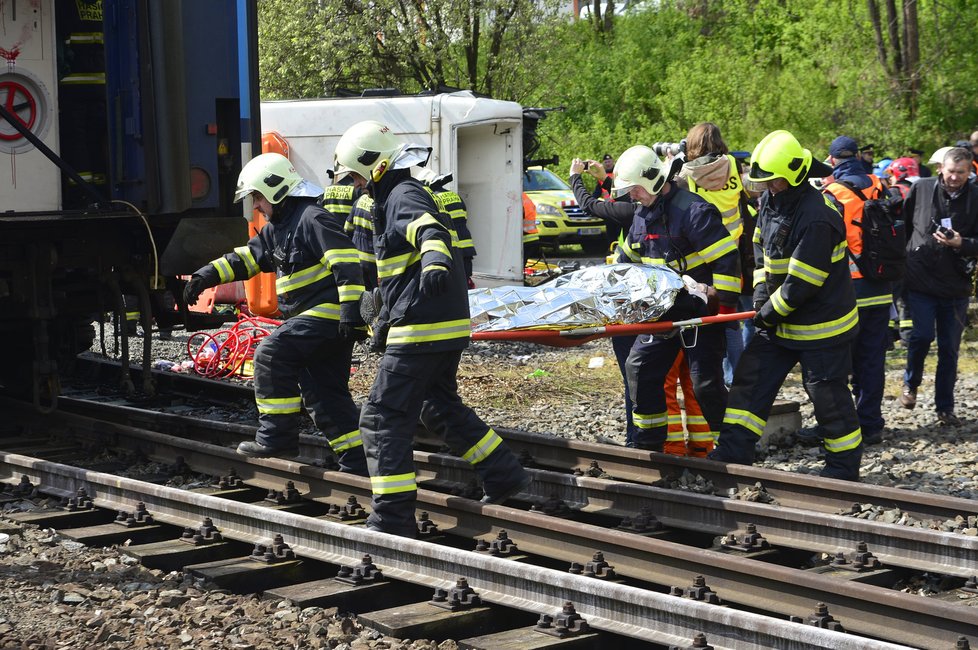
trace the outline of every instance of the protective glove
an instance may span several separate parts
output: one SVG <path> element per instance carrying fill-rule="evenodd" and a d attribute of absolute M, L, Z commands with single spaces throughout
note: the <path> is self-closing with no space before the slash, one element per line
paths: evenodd
<path fill-rule="evenodd" d="M 370 351 L 376 353 L 382 353 L 386 350 L 387 336 L 391 325 L 386 320 L 380 319 L 372 326 L 372 336 L 369 345 Z"/>
<path fill-rule="evenodd" d="M 184 302 L 189 306 L 195 305 L 201 293 L 209 287 L 202 276 L 197 273 L 194 273 L 184 287 L 183 296 Z"/>
<path fill-rule="evenodd" d="M 340 309 L 340 321 L 338 325 L 338 337 L 343 340 L 352 341 L 361 341 L 366 339 L 368 335 L 366 325 L 361 315 L 359 301 L 357 302 L 346 302 L 341 304 Z"/>
<path fill-rule="evenodd" d="M 776 327 L 778 320 L 777 315 L 769 299 L 761 305 L 760 308 L 757 308 L 753 320 L 756 327 L 765 330 L 772 330 Z"/>
<path fill-rule="evenodd" d="M 450 285 L 451 276 L 449 270 L 444 266 L 436 264 L 423 267 L 421 278 L 421 291 L 425 296 L 430 297 L 438 296 L 446 292 Z"/>

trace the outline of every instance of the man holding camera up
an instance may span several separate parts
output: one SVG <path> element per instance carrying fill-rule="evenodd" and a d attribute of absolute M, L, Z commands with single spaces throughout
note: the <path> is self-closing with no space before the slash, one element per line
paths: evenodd
<path fill-rule="evenodd" d="M 936 334 L 938 345 L 938 360 L 935 378 L 935 408 L 940 424 L 957 427 L 961 422 L 954 412 L 954 388 L 956 383 L 958 355 L 968 302 L 973 289 L 974 261 L 978 253 L 978 186 L 968 182 L 972 166 L 972 154 L 964 148 L 955 147 L 946 152 L 939 176 L 922 179 L 913 184 L 904 203 L 903 214 L 912 230 L 909 238 L 904 285 L 913 320 L 913 329 L 910 336 L 901 405 L 909 410 L 915 407 L 925 359 Z"/>

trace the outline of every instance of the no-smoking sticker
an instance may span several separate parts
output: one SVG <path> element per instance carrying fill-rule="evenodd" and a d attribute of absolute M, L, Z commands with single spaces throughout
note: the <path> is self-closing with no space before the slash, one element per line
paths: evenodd
<path fill-rule="evenodd" d="M 12 80 L 2 80 L 0 84 L 0 104 L 26 128 L 32 130 L 37 121 L 38 115 L 37 108 L 37 101 L 31 92 L 25 85 Z M 23 138 L 23 136 L 15 126 L 3 119 L 0 123 L 0 139 L 8 142 Z"/>

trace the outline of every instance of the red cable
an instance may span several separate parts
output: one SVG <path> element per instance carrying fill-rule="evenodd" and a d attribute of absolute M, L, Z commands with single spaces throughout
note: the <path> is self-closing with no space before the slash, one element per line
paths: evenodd
<path fill-rule="evenodd" d="M 259 317 L 242 317 L 231 328 L 218 331 L 212 334 L 204 332 L 194 332 L 187 341 L 187 354 L 192 359 L 194 371 L 199 375 L 210 378 L 220 378 L 229 377 L 237 373 L 242 374 L 246 362 L 253 359 L 255 350 L 262 339 L 270 334 L 271 330 L 261 325 L 279 326 L 281 321 Z M 194 343 L 199 337 L 203 340 L 198 346 Z"/>

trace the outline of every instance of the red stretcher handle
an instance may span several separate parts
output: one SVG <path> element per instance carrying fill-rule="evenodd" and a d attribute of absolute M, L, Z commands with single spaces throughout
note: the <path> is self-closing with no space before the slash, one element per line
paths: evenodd
<path fill-rule="evenodd" d="M 750 319 L 755 315 L 755 311 L 747 311 L 696 318 L 679 321 L 661 321 L 644 323 L 601 326 L 568 330 L 533 330 L 529 329 L 479 332 L 472 333 L 472 339 L 479 341 L 515 341 L 536 343 L 558 347 L 572 347 L 595 339 L 616 336 L 658 333 L 678 328 L 684 329 L 690 327 Z"/>

